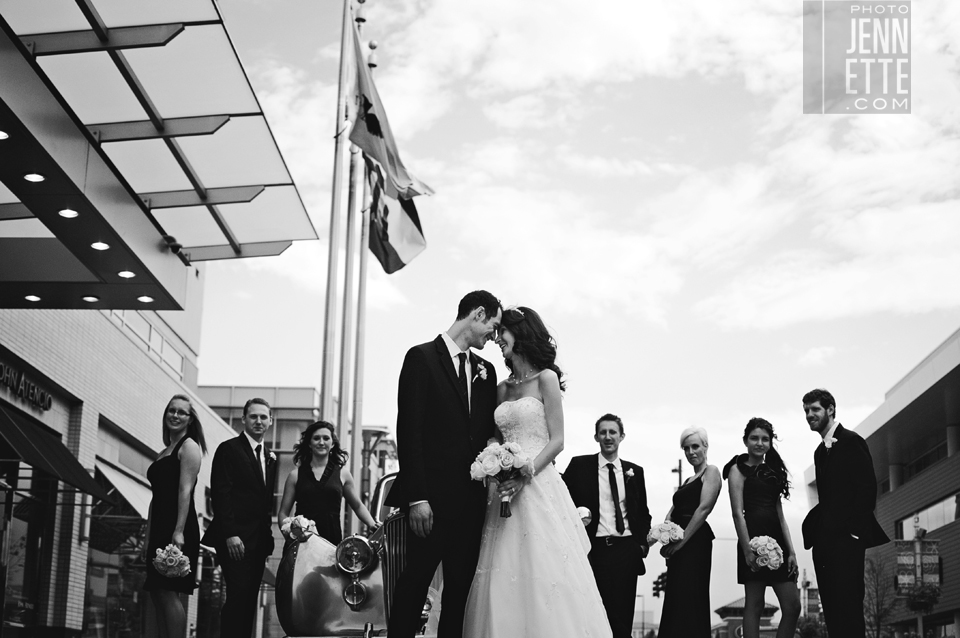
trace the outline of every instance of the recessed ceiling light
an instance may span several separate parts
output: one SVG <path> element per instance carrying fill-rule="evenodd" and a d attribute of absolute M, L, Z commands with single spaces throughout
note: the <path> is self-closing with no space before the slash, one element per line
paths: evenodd
<path fill-rule="evenodd" d="M 27 181 L 35 183 L 43 182 L 46 179 L 43 175 L 35 173 L 28 173 L 22 177 Z"/>
<path fill-rule="evenodd" d="M 151 303 L 155 300 L 152 297 L 144 295 L 137 298 L 139 302 L 146 303 Z"/>
<path fill-rule="evenodd" d="M 9 135 L 4 131 L 0 130 L 0 140 L 5 140 L 9 138 Z"/>
<path fill-rule="evenodd" d="M 58 213 L 61 217 L 70 219 L 78 217 L 78 212 L 68 208 L 66 208 L 61 210 Z"/>
<path fill-rule="evenodd" d="M 136 276 L 135 273 L 125 270 L 123 271 L 118 272 L 118 276 L 122 278 L 132 278 Z"/>
<path fill-rule="evenodd" d="M 86 302 L 91 302 L 91 303 L 99 301 L 99 297 L 93 296 L 85 296 L 81 298 Z"/>
<path fill-rule="evenodd" d="M 102 242 L 97 241 L 99 242 L 95 242 L 90 246 L 94 249 L 99 251 L 103 251 L 108 249 L 111 247 L 107 244 Z"/>
<path fill-rule="evenodd" d="M 28 295 L 24 298 L 29 301 L 34 302 L 40 301 L 40 297 L 33 295 Z"/>

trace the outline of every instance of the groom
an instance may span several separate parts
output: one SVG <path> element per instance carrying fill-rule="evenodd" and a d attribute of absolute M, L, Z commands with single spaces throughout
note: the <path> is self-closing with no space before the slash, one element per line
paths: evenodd
<path fill-rule="evenodd" d="M 845 638 L 865 638 L 865 621 L 863 613 L 865 549 L 890 541 L 874 516 L 877 491 L 876 478 L 870 451 L 864 439 L 835 421 L 836 403 L 831 393 L 823 389 L 815 389 L 803 396 L 803 408 L 810 428 L 823 438 L 815 453 L 815 472 L 819 503 L 809 512 L 802 525 L 804 548 L 813 548 L 813 556 L 825 621 L 830 635 Z"/>
<path fill-rule="evenodd" d="M 614 414 L 604 414 L 595 424 L 595 439 L 600 446 L 600 454 L 574 457 L 562 476 L 576 506 L 587 508 L 591 515 L 585 527 L 592 546 L 589 557 L 614 638 L 631 638 L 638 576 L 646 573 L 643 561 L 649 548 L 645 540 L 651 526 L 651 517 L 648 509 L 642 467 L 618 458 L 618 449 L 625 435 L 622 420 Z"/>
<path fill-rule="evenodd" d="M 456 638 L 462 635 L 464 610 L 479 556 L 486 493 L 481 482 L 470 480 L 469 466 L 493 435 L 497 380 L 493 365 L 470 351 L 497 337 L 502 311 L 500 301 L 490 293 L 482 290 L 468 293 L 459 303 L 456 321 L 433 341 L 412 347 L 407 353 L 400 374 L 398 394 L 397 440 L 400 471 L 387 502 L 406 512 L 411 532 L 407 537 L 406 567 L 396 582 L 394 603 L 390 612 L 388 633 L 391 638 L 412 638 L 419 629 L 421 613 L 431 579 L 442 560 L 444 580 L 438 638 Z"/>

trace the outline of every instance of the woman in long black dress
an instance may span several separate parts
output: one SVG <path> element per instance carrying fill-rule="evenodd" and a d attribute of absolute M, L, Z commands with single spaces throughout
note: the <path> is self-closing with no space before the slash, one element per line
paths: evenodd
<path fill-rule="evenodd" d="M 748 453 L 734 457 L 724 468 L 724 478 L 729 478 L 729 491 L 732 511 L 739 542 L 738 561 L 738 582 L 745 587 L 745 603 L 743 629 L 743 638 L 758 638 L 760 634 L 760 620 L 765 601 L 765 589 L 769 585 L 774 589 L 779 601 L 782 614 L 776 638 L 793 638 L 800 612 L 800 601 L 796 583 L 798 572 L 796 555 L 782 509 L 781 496 L 789 497 L 790 485 L 785 464 L 773 445 L 775 437 L 773 425 L 761 418 L 753 418 L 746 425 L 743 438 Z M 784 561 L 779 569 L 773 570 L 757 565 L 757 557 L 749 545 L 750 540 L 758 536 L 769 536 L 777 541 L 784 553 Z"/>
<path fill-rule="evenodd" d="M 147 574 L 144 589 L 150 592 L 158 616 L 160 633 L 167 638 L 182 638 L 186 631 L 186 615 L 180 599 L 180 593 L 190 594 L 195 590 L 200 538 L 199 525 L 194 502 L 194 492 L 202 456 L 207 450 L 200 420 L 190 398 L 184 395 L 175 395 L 169 402 L 164 412 L 162 440 L 167 446 L 147 471 L 147 477 L 151 484 L 152 498 L 148 520 L 147 545 L 145 551 Z M 157 551 L 171 544 L 179 548 L 190 561 L 190 573 L 180 577 L 172 578 L 161 575 L 152 563 Z"/>
<path fill-rule="evenodd" d="M 681 447 L 694 472 L 694 476 L 687 480 L 674 494 L 672 507 L 666 518 L 684 529 L 684 538 L 680 541 L 664 546 L 660 552 L 667 560 L 667 573 L 660 627 L 658 638 L 710 638 L 711 614 L 709 589 L 710 581 L 712 546 L 714 535 L 706 519 L 716 504 L 722 483 L 718 467 L 707 464 L 708 437 L 704 428 L 688 428 L 680 435 Z"/>
<path fill-rule="evenodd" d="M 370 527 L 375 527 L 376 523 L 359 498 L 352 475 L 346 467 L 347 453 L 341 448 L 333 427 L 329 422 L 319 421 L 308 426 L 294 448 L 294 460 L 297 467 L 289 473 L 285 483 L 277 524 L 282 527 L 283 520 L 290 516 L 296 502 L 296 515 L 302 515 L 315 522 L 319 536 L 336 545 L 343 539 L 340 522 L 341 498 L 345 499 L 363 523 Z"/>

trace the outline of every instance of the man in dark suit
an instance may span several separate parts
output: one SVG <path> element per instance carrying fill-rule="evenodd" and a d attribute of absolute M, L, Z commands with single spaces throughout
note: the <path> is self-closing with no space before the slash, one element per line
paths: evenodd
<path fill-rule="evenodd" d="M 490 292 L 477 291 L 467 294 L 459 304 L 457 318 L 448 331 L 430 342 L 415 346 L 407 352 L 400 375 L 398 394 L 397 440 L 400 471 L 387 502 L 405 510 L 412 533 L 407 536 L 407 565 L 396 583 L 394 604 L 390 612 L 388 633 L 393 638 L 412 638 L 419 628 L 421 612 L 432 577 L 442 560 L 444 581 L 438 632 L 440 638 L 461 637 L 465 605 L 478 560 L 485 504 L 485 489 L 481 482 L 471 480 L 468 468 L 495 432 L 493 413 L 496 406 L 496 372 L 491 364 L 470 351 L 497 337 L 502 311 L 500 303 Z"/>
<path fill-rule="evenodd" d="M 604 414 L 595 424 L 595 439 L 600 445 L 600 454 L 574 457 L 562 476 L 577 507 L 589 509 L 589 516 L 583 516 L 592 547 L 589 558 L 613 633 L 614 638 L 630 638 L 632 632 L 638 576 L 645 573 L 644 559 L 649 549 L 646 538 L 651 526 L 651 517 L 648 509 L 642 467 L 618 458 L 618 449 L 625 435 L 622 420 L 614 414 Z"/>
<path fill-rule="evenodd" d="M 802 525 L 804 548 L 813 548 L 813 556 L 825 621 L 830 635 L 845 638 L 865 638 L 865 624 L 863 610 L 865 549 L 890 541 L 874 517 L 877 485 L 871 454 L 864 438 L 835 422 L 836 402 L 827 390 L 815 389 L 803 396 L 803 408 L 811 430 L 821 434 L 822 441 L 815 451 L 815 470 L 819 503 L 809 512 Z"/>
<path fill-rule="evenodd" d="M 266 560 L 274 548 L 272 529 L 273 497 L 277 463 L 275 457 L 263 444 L 263 435 L 272 423 L 270 406 L 264 399 L 254 398 L 245 403 L 242 421 L 244 429 L 238 436 L 219 445 L 214 456 L 211 472 L 211 488 L 214 517 L 203 539 L 203 543 L 216 549 L 226 587 L 226 600 L 222 607 L 220 635 L 226 638 L 249 638 L 252 633 L 257 610 L 258 596 Z"/>

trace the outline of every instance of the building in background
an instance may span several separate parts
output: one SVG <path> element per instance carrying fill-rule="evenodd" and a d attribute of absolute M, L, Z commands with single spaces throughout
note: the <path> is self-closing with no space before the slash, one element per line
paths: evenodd
<path fill-rule="evenodd" d="M 281 254 L 293 241 L 317 237 L 213 0 L 172 3 L 156 0 L 133 3 L 78 0 L 61 2 L 0 2 L 0 566 L 0 638 L 155 637 L 157 624 L 142 586 L 145 575 L 141 552 L 151 497 L 145 471 L 162 449 L 162 414 L 172 394 L 190 395 L 199 414 L 210 450 L 201 467 L 196 493 L 201 529 L 210 521 L 205 501 L 213 449 L 235 432 L 196 396 L 205 261 Z M 221 589 L 215 554 L 204 552 L 199 571 L 200 589 L 185 602 L 191 635 L 217 637 Z"/>
<path fill-rule="evenodd" d="M 742 628 L 745 603 L 745 598 L 739 598 L 713 611 L 720 616 L 721 622 L 711 627 L 711 634 L 713 638 L 742 638 Z M 765 602 L 760 621 L 760 638 L 776 638 L 777 626 L 772 624 L 772 618 L 779 608 L 774 605 Z"/>
<path fill-rule="evenodd" d="M 855 429 L 865 439 L 873 457 L 878 484 L 877 517 L 885 532 L 894 540 L 913 540 L 916 528 L 924 539 L 938 541 L 939 555 L 928 557 L 920 580 L 939 581 L 940 599 L 924 616 L 923 622 L 926 635 L 960 637 L 960 470 L 960 333 L 959 329 L 886 393 L 884 402 Z M 906 596 L 913 580 L 907 572 L 898 577 L 896 542 L 892 542 L 868 551 L 868 605 L 872 579 L 885 626 L 890 625 L 902 636 L 917 628 L 917 614 L 906 607 Z M 814 467 L 804 473 L 811 505 L 817 502 Z M 838 406 L 839 421 L 843 416 L 843 406 Z"/>

